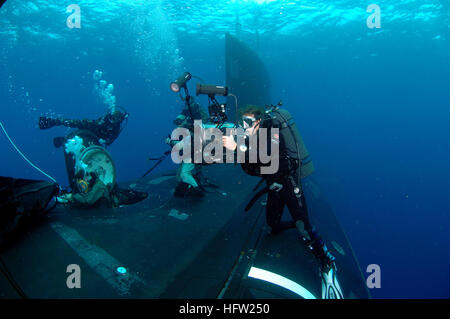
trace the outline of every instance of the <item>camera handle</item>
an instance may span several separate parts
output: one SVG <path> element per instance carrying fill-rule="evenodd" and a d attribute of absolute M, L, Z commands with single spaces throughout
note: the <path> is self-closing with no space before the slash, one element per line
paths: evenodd
<path fill-rule="evenodd" d="M 222 108 L 220 103 L 217 100 L 214 94 L 210 94 L 208 95 L 209 101 L 209 107 L 208 107 L 210 115 L 211 117 L 211 109 L 212 109 L 216 112 Z M 217 115 L 215 112 L 214 117 L 215 116 L 213 120 L 216 124 L 216 128 L 221 128 L 222 126 L 228 119 L 225 113 L 224 113 Z M 218 117 L 218 122 L 217 120 Z"/>

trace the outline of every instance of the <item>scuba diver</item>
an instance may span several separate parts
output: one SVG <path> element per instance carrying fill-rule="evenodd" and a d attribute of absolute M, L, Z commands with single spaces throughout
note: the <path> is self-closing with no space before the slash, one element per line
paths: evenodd
<path fill-rule="evenodd" d="M 56 148 L 64 146 L 64 153 L 69 182 L 72 192 L 64 194 L 58 198 L 59 202 L 82 208 L 105 207 L 114 207 L 136 203 L 146 198 L 149 194 L 125 189 L 120 189 L 116 183 L 116 172 L 114 163 L 110 155 L 104 147 L 111 145 L 119 136 L 123 128 L 122 124 L 129 116 L 127 112 L 116 111 L 114 107 L 110 112 L 96 120 L 79 120 L 43 117 L 39 118 L 39 129 L 47 129 L 57 126 L 64 126 L 78 129 L 63 137 L 56 137 L 53 141 Z"/>
<path fill-rule="evenodd" d="M 211 112 L 211 105 L 208 106 L 208 113 L 200 106 L 190 94 L 188 88 L 187 84 L 193 76 L 188 72 L 184 72 L 180 77 L 170 84 L 170 89 L 175 93 L 179 93 L 181 99 L 186 103 L 180 115 L 179 114 L 173 123 L 180 128 L 188 129 L 190 132 L 189 136 L 182 140 L 172 140 L 169 136 L 165 141 L 172 148 L 172 152 L 177 152 L 181 151 L 184 145 L 191 144 L 191 154 L 198 153 L 194 148 L 194 143 L 189 140 L 194 134 L 194 130 L 195 121 L 201 121 L 202 128 L 208 126 L 218 127 L 220 123 L 216 123 L 215 112 Z M 217 188 L 217 186 L 206 180 L 202 181 L 201 168 L 201 164 L 195 164 L 192 160 L 189 162 L 182 161 L 177 173 L 177 177 L 178 183 L 175 189 L 174 196 L 179 197 L 189 196 L 204 197 L 205 187 Z M 196 93 L 197 96 L 203 94 L 208 95 L 210 102 L 215 101 L 214 107 L 221 109 L 213 95 L 220 94 L 226 96 L 227 90 L 221 86 L 214 86 L 197 84 Z M 184 89 L 184 98 L 181 94 Z"/>
<path fill-rule="evenodd" d="M 57 126 L 63 126 L 71 128 L 76 128 L 82 130 L 88 130 L 97 136 L 101 145 L 109 146 L 117 139 L 123 129 L 123 122 L 128 119 L 129 113 L 115 110 L 110 112 L 96 120 L 92 120 L 86 119 L 82 120 L 44 117 L 40 117 L 39 122 L 39 128 L 42 130 L 51 128 Z M 56 137 L 54 140 L 55 147 L 61 147 L 65 139 L 62 137 Z"/>
<path fill-rule="evenodd" d="M 279 108 L 281 102 L 265 111 L 262 107 L 248 105 L 240 111 L 242 117 L 245 134 L 244 144 L 238 146 L 233 136 L 222 136 L 224 148 L 234 151 L 239 147 L 240 152 L 245 152 L 245 162 L 240 164 L 244 171 L 249 175 L 262 177 L 267 186 L 255 195 L 247 207 L 246 212 L 255 203 L 257 199 L 268 192 L 266 208 L 266 220 L 271 229 L 271 234 L 277 234 L 289 228 L 296 228 L 304 241 L 320 264 L 321 268 L 322 288 L 322 297 L 329 299 L 343 299 L 343 294 L 335 275 L 336 269 L 334 258 L 319 235 L 314 229 L 309 221 L 307 204 L 299 179 L 310 175 L 314 169 L 308 153 L 291 114 L 287 111 Z M 267 154 L 271 154 L 271 143 L 277 143 L 279 152 L 278 157 L 279 163 L 278 170 L 272 174 L 261 173 L 261 168 L 268 165 L 262 163 L 259 157 L 256 163 L 249 163 L 249 152 L 255 151 L 251 145 L 261 145 L 259 144 L 250 144 L 249 138 L 258 138 L 258 131 L 261 127 L 267 129 Z M 281 221 L 283 210 L 286 205 L 293 220 L 288 222 Z M 279 134 L 272 134 L 272 128 L 279 128 Z"/>
<path fill-rule="evenodd" d="M 201 120 L 205 122 L 209 120 L 209 115 L 200 104 L 195 101 L 194 97 L 190 96 L 189 97 L 189 103 L 190 107 L 186 106 L 183 108 L 179 116 L 175 119 L 174 123 L 178 126 L 184 122 L 186 123 L 190 123 L 191 126 L 193 126 L 193 121 L 196 120 Z M 181 120 L 182 122 L 179 121 Z"/>
<path fill-rule="evenodd" d="M 175 197 L 183 197 L 187 196 L 198 197 L 203 197 L 205 190 L 201 184 L 200 180 L 201 178 L 201 164 L 187 163 L 183 161 L 178 168 L 176 178 L 178 183 L 175 189 L 174 194 Z M 187 105 L 183 108 L 182 112 L 178 115 L 174 121 L 174 124 L 178 127 L 188 129 L 193 135 L 194 127 L 194 121 L 197 120 L 207 121 L 209 117 L 208 113 L 196 102 L 192 96 L 188 97 Z M 182 141 L 177 141 L 171 140 L 169 136 L 166 140 L 166 143 L 172 147 Z"/>

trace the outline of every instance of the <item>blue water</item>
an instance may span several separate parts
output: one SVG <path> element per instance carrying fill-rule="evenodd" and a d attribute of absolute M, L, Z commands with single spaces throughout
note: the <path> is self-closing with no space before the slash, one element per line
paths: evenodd
<path fill-rule="evenodd" d="M 378 264 L 381 268 L 381 289 L 370 289 L 374 298 L 450 298 L 450 194 L 449 189 L 450 165 L 450 3 L 443 1 L 375 1 L 381 7 L 381 28 L 368 29 L 366 22 L 368 1 L 287 1 L 255 0 L 215 1 L 211 0 L 179 1 L 110 0 L 106 1 L 70 0 L 32 1 L 8 0 L 0 10 L 0 119 L 17 145 L 36 164 L 65 186 L 67 181 L 61 149 L 53 149 L 52 138 L 69 132 L 63 127 L 41 132 L 36 126 L 40 115 L 63 115 L 69 118 L 98 118 L 108 109 L 94 89 L 93 71 L 101 70 L 106 81 L 113 84 L 117 103 L 131 114 L 128 125 L 119 138 L 109 149 L 116 162 L 119 181 L 136 179 L 152 165 L 146 158 L 160 156 L 167 148 L 162 139 L 173 129 L 172 121 L 183 105 L 178 96 L 169 91 L 169 83 L 183 71 L 189 71 L 210 83 L 225 84 L 224 33 L 236 34 L 258 52 L 268 68 L 273 82 L 272 95 L 275 104 L 280 98 L 295 117 L 317 168 L 317 176 L 349 237 L 364 273 L 368 264 Z M 0 134 L 1 163 L 0 175 L 36 179 L 44 178 L 16 153 L 3 134 Z M 81 28 L 68 29 L 66 7 L 75 1 L 81 7 Z M 176 167 L 168 160 L 158 168 L 158 172 Z"/>

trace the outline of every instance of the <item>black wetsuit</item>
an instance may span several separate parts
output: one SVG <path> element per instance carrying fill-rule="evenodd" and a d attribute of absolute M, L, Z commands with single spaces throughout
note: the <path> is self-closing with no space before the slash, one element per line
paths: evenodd
<path fill-rule="evenodd" d="M 60 120 L 60 124 L 67 127 L 74 128 L 91 131 L 93 133 L 100 139 L 103 139 L 105 144 L 109 146 L 117 139 L 121 132 L 121 127 L 122 123 L 125 119 L 124 114 L 120 112 L 116 112 L 112 114 L 109 113 L 102 117 L 96 120 L 90 120 L 86 119 L 82 120 Z"/>
<path fill-rule="evenodd" d="M 102 117 L 96 120 L 88 120 L 56 119 L 45 117 L 40 117 L 39 124 L 40 129 L 48 129 L 55 126 L 63 126 L 78 129 L 68 134 L 65 138 L 54 138 L 63 140 L 57 143 L 53 140 L 56 147 L 61 147 L 67 140 L 77 136 L 81 137 L 85 148 L 96 145 L 101 146 L 101 144 L 108 146 L 112 144 L 118 137 L 122 130 L 122 123 L 128 118 L 128 114 L 117 111 L 113 113 L 109 113 Z M 116 205 L 125 205 L 132 204 L 147 198 L 148 194 L 144 192 L 139 192 L 127 189 L 120 189 L 116 182 L 111 188 L 110 193 L 118 203 L 115 203 L 112 197 L 102 197 L 96 202 L 82 203 L 88 207 L 95 207 L 99 204 L 109 207 Z M 64 152 L 69 182 L 74 194 L 81 193 L 77 186 L 77 182 L 80 176 L 75 176 L 75 159 L 71 153 Z M 92 180 L 89 183 L 88 189 L 92 189 L 97 181 L 97 175 L 91 175 Z M 100 142 L 101 138 L 104 141 Z"/>
<path fill-rule="evenodd" d="M 298 177 L 300 161 L 288 156 L 288 147 L 285 142 L 282 134 L 275 134 L 272 137 L 272 128 L 277 128 L 280 130 L 282 123 L 269 119 L 261 121 L 261 128 L 267 128 L 267 154 L 271 154 L 271 141 L 278 143 L 279 151 L 279 170 L 273 174 L 261 174 L 261 168 L 270 166 L 270 163 L 264 165 L 258 156 L 258 163 L 249 163 L 249 155 L 250 149 L 248 136 L 245 140 L 247 150 L 245 153 L 245 163 L 240 164 L 247 174 L 264 178 L 267 185 L 265 189 L 268 193 L 266 208 L 266 220 L 271 229 L 271 234 L 277 234 L 289 228 L 297 228 L 305 241 L 321 264 L 322 269 L 327 269 L 331 265 L 334 258 L 328 251 L 321 238 L 316 231 L 314 231 L 309 219 L 307 205 L 300 182 L 299 175 Z M 281 221 L 283 210 L 286 205 L 293 220 L 285 223 Z M 299 221 L 303 222 L 303 229 L 295 224 Z M 259 129 L 256 134 L 259 140 Z M 253 145 L 260 145 L 259 141 Z"/>
<path fill-rule="evenodd" d="M 41 118 L 39 122 L 39 127 L 42 129 L 47 129 L 56 126 L 64 126 L 92 132 L 94 135 L 103 140 L 105 145 L 109 146 L 117 139 L 121 132 L 122 128 L 122 122 L 127 118 L 127 114 L 117 111 L 116 112 L 107 114 L 96 120 L 82 119 L 84 120 L 68 119 L 63 119 Z"/>
<path fill-rule="evenodd" d="M 249 154 L 250 150 L 249 143 L 249 138 L 246 138 L 246 145 L 247 149 L 246 156 L 246 161 L 241 165 L 245 172 L 251 175 L 263 177 L 267 184 L 268 196 L 266 208 L 266 216 L 267 224 L 271 227 L 272 233 L 276 234 L 286 229 L 295 227 L 295 222 L 302 220 L 308 232 L 312 230 L 309 220 L 306 202 L 301 186 L 299 185 L 298 170 L 299 161 L 288 157 L 287 155 L 285 142 L 281 134 L 275 135 L 272 139 L 272 132 L 271 128 L 279 128 L 277 124 L 267 119 L 262 126 L 267 129 L 267 144 L 268 154 L 271 154 L 271 142 L 278 143 L 279 151 L 279 168 L 276 173 L 268 175 L 261 174 L 261 167 L 269 165 L 267 164 L 262 164 L 258 155 L 258 163 L 249 163 Z M 281 222 L 282 214 L 285 206 L 287 206 L 292 218 L 292 222 Z M 281 189 L 277 190 L 270 190 L 270 186 L 275 183 L 282 185 Z M 298 187 L 298 194 L 295 193 L 295 187 Z M 257 132 L 259 140 L 259 130 Z"/>

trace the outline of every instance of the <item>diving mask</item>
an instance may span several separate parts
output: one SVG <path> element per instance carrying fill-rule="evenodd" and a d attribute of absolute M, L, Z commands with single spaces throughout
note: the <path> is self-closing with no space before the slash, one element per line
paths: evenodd
<path fill-rule="evenodd" d="M 244 116 L 242 117 L 243 121 L 243 125 L 244 129 L 247 129 L 253 126 L 255 121 L 256 121 L 256 118 L 248 116 Z"/>

